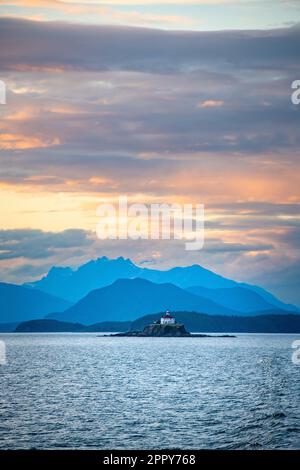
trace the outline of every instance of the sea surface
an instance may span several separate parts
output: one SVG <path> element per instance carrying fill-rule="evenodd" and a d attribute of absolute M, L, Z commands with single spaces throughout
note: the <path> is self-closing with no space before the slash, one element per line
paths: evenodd
<path fill-rule="evenodd" d="M 0 366 L 0 448 L 9 449 L 31 448 L 134 449 L 251 449 L 300 448 L 300 365 L 292 364 L 292 343 L 300 335 L 284 335 L 240 334 L 235 338 L 154 338 L 106 337 L 95 334 L 0 334 L 0 340 L 5 341 L 7 350 L 7 365 Z"/>

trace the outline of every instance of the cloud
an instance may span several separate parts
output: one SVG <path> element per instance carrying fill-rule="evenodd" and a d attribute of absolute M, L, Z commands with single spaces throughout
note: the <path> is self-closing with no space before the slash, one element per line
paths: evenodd
<path fill-rule="evenodd" d="M 28 278 L 30 279 L 39 278 L 48 272 L 52 266 L 52 265 L 48 263 L 46 264 L 41 264 L 43 263 L 35 265 L 31 264 L 24 264 L 14 267 L 13 267 L 6 273 L 7 277 L 8 275 L 19 282 L 20 282 L 20 279 L 24 279 L 24 281 Z"/>
<path fill-rule="evenodd" d="M 69 22 L 91 23 L 110 24 L 124 24 L 138 26 L 162 26 L 167 27 L 180 28 L 203 24 L 204 22 L 191 16 L 179 15 L 170 13 L 162 14 L 148 11 L 144 11 L 137 5 L 132 5 L 133 9 L 129 9 L 123 4 L 110 5 L 105 3 L 97 4 L 97 2 L 67 2 L 56 0 L 36 0 L 32 2 L 25 0 L 15 0 L 8 3 L 4 0 L 1 3 L 4 8 L 2 16 L 12 19 L 24 19 L 33 21 L 58 20 L 64 19 Z M 12 12 L 11 7 L 14 6 L 19 8 Z"/>
<path fill-rule="evenodd" d="M 57 159 L 64 163 L 64 152 L 72 156 L 74 165 L 80 153 L 87 163 L 98 155 L 100 166 L 106 157 L 115 155 L 117 166 L 121 154 L 126 154 L 133 160 L 151 154 L 160 160 L 182 158 L 189 160 L 188 155 L 217 155 L 224 154 L 265 155 L 263 165 L 296 160 L 300 143 L 298 120 L 300 108 L 292 106 L 290 99 L 292 79 L 300 72 L 298 53 L 300 41 L 300 29 L 296 27 L 270 31 L 200 32 L 182 32 L 150 30 L 141 28 L 103 27 L 57 23 L 36 23 L 28 21 L 1 19 L 0 26 L 3 45 L 0 52 L 0 59 L 7 78 L 8 103 L 1 116 L 2 148 L 6 150 L 60 147 L 60 155 Z"/>
<path fill-rule="evenodd" d="M 253 252 L 258 253 L 256 252 L 261 252 L 273 250 L 274 246 L 271 244 L 264 244 L 262 243 L 258 244 L 234 243 L 224 242 L 218 239 L 216 240 L 212 239 L 208 240 L 204 247 L 204 252 L 211 253 L 229 253 L 236 252 L 234 253 L 248 252 L 252 253 Z"/>
<path fill-rule="evenodd" d="M 265 28 L 296 25 L 298 5 L 296 1 L 275 0 L 272 4 L 272 9 L 269 8 L 269 3 L 262 0 L 188 0 L 184 3 L 180 0 L 166 0 L 162 2 L 158 0 L 85 0 L 0 0 L 2 8 L 2 15 L 11 18 L 20 18 L 38 21 L 62 21 L 91 24 L 113 24 L 117 25 L 124 24 L 128 25 L 164 28 L 192 29 L 207 28 L 213 30 L 222 29 Z M 214 14 L 218 7 L 218 15 Z"/>
<path fill-rule="evenodd" d="M 0 36 L 2 45 L 0 55 L 2 70 L 26 71 L 31 70 L 51 70 L 55 71 L 66 70 L 127 70 L 160 73 L 202 68 L 204 64 L 212 64 L 217 62 L 225 68 L 234 67 L 253 69 L 260 67 L 281 70 L 284 65 L 298 63 L 298 47 L 300 39 L 300 31 L 299 27 L 268 31 L 192 32 L 183 32 L 155 30 L 139 28 L 98 26 L 71 24 L 59 22 L 36 22 L 1 18 L 0 23 Z"/>
<path fill-rule="evenodd" d="M 291 83 L 299 74 L 299 27 L 270 31 L 180 32 L 118 27 L 104 27 L 1 19 L 0 24 L 2 77 L 7 84 L 8 96 L 7 105 L 1 109 L 0 121 L 2 144 L 0 176 L 2 227 L 10 230 L 0 236 L 1 272 L 12 282 L 32 276 L 53 264 L 74 264 L 102 254 L 131 256 L 137 262 L 147 259 L 161 267 L 172 264 L 192 264 L 196 262 L 234 278 L 256 282 L 267 279 L 270 286 L 272 273 L 288 271 L 288 266 L 298 262 L 296 230 L 299 226 L 299 110 L 290 101 Z M 120 241 L 100 243 L 86 230 L 96 226 L 95 210 L 99 201 L 114 201 L 120 193 L 140 202 L 192 202 L 205 204 L 207 215 L 205 250 L 189 255 L 180 243 Z M 73 232 L 64 230 L 71 227 L 78 228 Z M 29 225 L 36 229 L 20 230 Z"/>
<path fill-rule="evenodd" d="M 150 5 L 171 4 L 171 5 L 182 4 L 182 0 L 162 0 L 146 0 L 101 0 L 101 4 L 114 5 L 120 5 L 121 3 L 125 5 Z M 239 3 L 245 3 L 246 0 L 189 0 L 185 0 L 185 4 L 190 5 L 213 4 Z M 72 4 L 89 4 L 98 3 L 98 0 L 62 0 L 61 3 Z M 248 2 L 254 1 L 256 0 L 247 0 Z"/>
<path fill-rule="evenodd" d="M 278 250 L 274 244 L 264 242 L 263 237 L 253 243 L 245 236 L 242 244 L 238 241 L 226 242 L 216 236 L 208 237 L 203 250 L 192 252 L 185 252 L 183 241 L 173 240 L 97 240 L 91 232 L 80 230 L 69 230 L 54 233 L 28 229 L 26 230 L 1 230 L 0 235 L 0 278 L 8 282 L 20 283 L 38 278 L 43 275 L 54 265 L 75 267 L 91 259 L 104 255 L 111 257 L 126 256 L 141 265 L 147 259 L 147 265 L 161 269 L 179 265 L 187 265 L 197 263 L 233 279 L 259 284 L 287 300 L 300 303 L 300 299 L 297 285 L 299 266 L 299 259 L 292 259 L 288 250 L 284 254 Z M 295 233 L 295 244 L 297 242 Z"/>
<path fill-rule="evenodd" d="M 2 0 L 2 5 L 10 5 L 30 7 L 49 8 L 55 8 L 60 9 L 66 12 L 70 11 L 74 11 L 74 8 L 78 7 L 82 12 L 83 8 L 85 11 L 94 6 L 98 6 L 98 4 L 109 6 L 114 5 L 118 6 L 123 5 L 161 5 L 162 1 L 160 0 L 101 0 L 101 2 L 98 0 L 9 0 Z M 254 2 L 258 0 L 185 0 L 185 5 L 217 4 L 215 5 L 238 3 L 245 3 Z M 182 4 L 182 0 L 163 0 L 163 4 L 180 5 Z"/>
<path fill-rule="evenodd" d="M 33 136 L 27 136 L 18 134 L 14 134 L 0 133 L 0 149 L 5 150 L 21 150 L 54 146 L 59 144 L 59 139 L 48 140 L 46 141 L 37 137 Z"/>
<path fill-rule="evenodd" d="M 57 250 L 66 250 L 70 248 L 86 247 L 92 243 L 93 241 L 90 234 L 84 230 L 76 229 L 71 229 L 60 232 L 44 232 L 41 230 L 22 229 L 18 230 L 0 230 L 0 260 L 14 259 L 18 258 L 35 259 L 44 259 L 52 256 L 56 254 Z"/>
<path fill-rule="evenodd" d="M 252 282 L 258 283 L 273 292 L 286 302 L 295 304 L 299 306 L 300 304 L 299 286 L 300 268 L 300 260 L 288 260 L 288 264 L 284 259 L 281 259 L 281 263 L 274 265 L 272 269 L 264 270 L 263 273 L 258 272 L 255 276 L 252 277 Z"/>
<path fill-rule="evenodd" d="M 197 107 L 202 108 L 209 108 L 220 107 L 224 105 L 224 101 L 220 100 L 205 100 L 205 101 L 198 103 Z"/>

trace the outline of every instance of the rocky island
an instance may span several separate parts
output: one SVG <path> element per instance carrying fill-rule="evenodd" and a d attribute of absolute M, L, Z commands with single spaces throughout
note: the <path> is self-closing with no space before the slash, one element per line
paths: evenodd
<path fill-rule="evenodd" d="M 126 337 L 229 337 L 233 338 L 236 336 L 230 335 L 218 335 L 196 334 L 192 334 L 185 330 L 185 326 L 176 322 L 175 318 L 167 310 L 166 314 L 161 317 L 160 321 L 151 324 L 144 327 L 143 331 L 130 331 L 122 333 L 113 334 L 109 336 Z"/>

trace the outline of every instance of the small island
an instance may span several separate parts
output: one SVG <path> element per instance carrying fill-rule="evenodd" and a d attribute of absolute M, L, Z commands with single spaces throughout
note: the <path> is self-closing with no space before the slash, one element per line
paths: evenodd
<path fill-rule="evenodd" d="M 192 334 L 186 330 L 184 325 L 176 322 L 175 317 L 171 315 L 171 314 L 168 310 L 158 321 L 148 325 L 144 327 L 143 331 L 131 331 L 114 334 L 109 335 L 111 336 L 118 337 L 193 337 L 203 337 L 201 338 L 210 337 L 218 337 L 225 338 L 223 337 L 236 338 L 232 335 L 218 335 L 196 334 Z"/>

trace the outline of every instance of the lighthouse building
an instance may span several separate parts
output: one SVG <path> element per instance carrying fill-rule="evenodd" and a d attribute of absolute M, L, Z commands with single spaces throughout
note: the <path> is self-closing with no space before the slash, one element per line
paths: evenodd
<path fill-rule="evenodd" d="M 160 320 L 160 324 L 174 324 L 176 323 L 175 319 L 171 314 L 169 311 L 166 311 L 165 315 L 162 316 Z"/>

